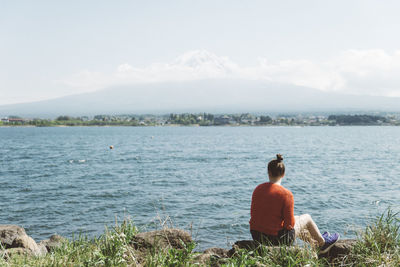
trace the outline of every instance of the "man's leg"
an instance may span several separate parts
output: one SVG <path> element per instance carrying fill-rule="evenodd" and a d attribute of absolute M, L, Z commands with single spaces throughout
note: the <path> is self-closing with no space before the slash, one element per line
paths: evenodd
<path fill-rule="evenodd" d="M 309 214 L 304 214 L 299 216 L 295 216 L 295 223 L 294 230 L 295 228 L 296 237 L 298 237 L 304 241 L 311 244 L 312 245 L 316 245 L 320 247 L 324 245 L 325 241 L 320 232 L 317 226 Z"/>

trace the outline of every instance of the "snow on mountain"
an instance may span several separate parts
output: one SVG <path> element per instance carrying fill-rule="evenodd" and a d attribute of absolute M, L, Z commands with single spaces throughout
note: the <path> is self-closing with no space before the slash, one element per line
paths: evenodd
<path fill-rule="evenodd" d="M 238 65 L 226 57 L 220 57 L 206 50 L 194 50 L 185 53 L 176 58 L 171 64 L 173 66 L 177 66 L 190 68 L 196 70 L 200 72 L 213 74 L 215 76 L 223 74 L 227 75 L 236 72 L 238 69 Z"/>

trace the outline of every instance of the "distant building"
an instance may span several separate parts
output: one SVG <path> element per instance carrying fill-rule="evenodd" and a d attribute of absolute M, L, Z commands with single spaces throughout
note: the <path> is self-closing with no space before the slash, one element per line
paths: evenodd
<path fill-rule="evenodd" d="M 25 120 L 21 118 L 9 118 L 8 121 L 8 122 L 12 123 L 10 122 L 24 122 Z"/>
<path fill-rule="evenodd" d="M 2 118 L 1 121 L 4 122 L 8 123 L 9 121 L 10 120 L 6 117 L 7 118 Z"/>
<path fill-rule="evenodd" d="M 229 116 L 225 115 L 223 116 L 222 116 L 214 118 L 214 124 L 219 125 L 225 125 L 229 124 L 230 118 Z"/>

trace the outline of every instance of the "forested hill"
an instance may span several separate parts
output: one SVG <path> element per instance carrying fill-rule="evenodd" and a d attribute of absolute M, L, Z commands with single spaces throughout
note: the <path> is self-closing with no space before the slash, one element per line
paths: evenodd
<path fill-rule="evenodd" d="M 389 122 L 390 121 L 386 118 L 381 116 L 365 115 L 330 115 L 328 118 L 329 121 L 334 121 L 337 123 L 335 124 L 344 125 L 378 125 L 380 124 Z"/>

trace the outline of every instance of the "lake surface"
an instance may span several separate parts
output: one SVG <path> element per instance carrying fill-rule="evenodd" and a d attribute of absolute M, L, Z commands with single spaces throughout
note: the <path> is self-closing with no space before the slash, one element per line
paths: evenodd
<path fill-rule="evenodd" d="M 162 223 L 191 231 L 200 249 L 214 246 L 227 247 L 238 239 L 250 239 L 249 228 L 250 205 L 252 192 L 257 185 L 267 181 L 267 164 L 278 152 L 285 156 L 286 174 L 282 184 L 293 192 L 295 199 L 295 214 L 310 213 L 322 231 L 336 231 L 346 237 L 355 237 L 355 231 L 364 227 L 370 219 L 388 207 L 399 210 L 400 200 L 400 127 L 159 127 L 85 127 L 55 128 L 0 128 L 0 224 L 15 224 L 23 226 L 36 241 L 49 238 L 51 234 L 57 233 L 69 237 L 80 232 L 93 236 L 101 234 L 106 226 L 112 225 L 117 217 L 119 221 L 128 215 L 142 231 L 160 228 Z"/>

